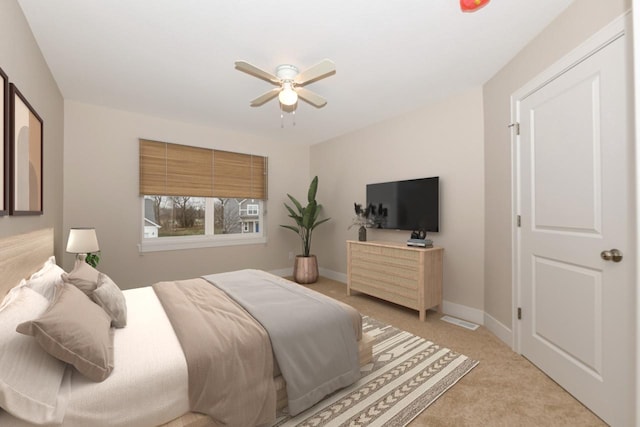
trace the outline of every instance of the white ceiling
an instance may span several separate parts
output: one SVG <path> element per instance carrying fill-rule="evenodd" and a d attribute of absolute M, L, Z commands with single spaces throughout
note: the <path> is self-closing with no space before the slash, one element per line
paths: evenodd
<path fill-rule="evenodd" d="M 270 1 L 248 0 L 18 0 L 64 98 L 183 121 L 253 133 L 268 138 L 309 144 L 319 142 L 422 107 L 442 98 L 483 84 L 572 2 L 568 0 L 495 0 L 474 13 L 461 13 L 458 0 L 337 0 L 311 1 L 289 0 Z M 293 127 L 291 116 L 286 115 L 282 129 L 278 103 L 275 99 L 260 107 L 249 107 L 250 101 L 274 86 L 234 69 L 234 61 L 242 59 L 270 72 L 283 63 L 295 64 L 301 71 L 329 57 L 336 63 L 336 74 L 306 87 L 329 100 L 325 108 L 317 109 L 303 102 L 299 103 Z"/>

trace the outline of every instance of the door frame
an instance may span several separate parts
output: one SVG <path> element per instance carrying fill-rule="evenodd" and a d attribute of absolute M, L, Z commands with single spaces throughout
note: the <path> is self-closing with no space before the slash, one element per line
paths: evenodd
<path fill-rule="evenodd" d="M 640 30 L 632 31 L 633 56 L 634 74 L 633 72 L 634 91 L 635 97 L 634 101 L 635 113 L 632 117 L 636 118 L 634 127 L 635 135 L 635 164 L 640 166 L 640 151 L 638 141 L 638 136 L 640 136 Z M 636 231 L 636 296 L 635 300 L 636 304 L 636 361 L 640 356 L 640 285 L 638 282 L 638 271 L 640 264 L 640 234 Z M 636 166 L 635 174 L 636 182 L 636 229 L 640 223 L 640 167 Z M 640 424 L 640 367 L 636 365 L 636 394 L 635 398 L 636 402 L 636 407 L 635 420 L 636 424 Z M 633 28 L 640 29 L 640 0 L 633 0 L 632 5 L 632 16 Z"/>
<path fill-rule="evenodd" d="M 522 307 L 523 297 L 522 292 L 520 256 L 521 230 L 518 225 L 518 217 L 521 213 L 521 177 L 520 164 L 521 158 L 519 129 L 520 103 L 537 90 L 621 37 L 626 35 L 630 54 L 632 46 L 639 55 L 630 55 L 637 63 L 633 71 L 637 77 L 634 82 L 636 95 L 640 95 L 640 57 L 640 46 L 633 41 L 640 43 L 640 36 L 632 33 L 632 13 L 629 11 L 620 16 L 545 70 L 512 94 L 510 98 L 511 114 L 511 191 L 511 247 L 512 257 L 511 261 L 512 281 L 512 350 L 522 355 L 522 323 L 518 319 L 518 307 Z M 632 166 L 631 176 L 636 180 L 630 184 L 636 187 L 632 216 L 635 224 L 632 243 L 636 249 L 636 256 L 634 260 L 633 279 L 636 284 L 636 300 L 634 306 L 636 320 L 636 330 L 631 332 L 636 340 L 636 360 L 640 354 L 640 288 L 638 284 L 638 267 L 640 263 L 640 253 L 637 249 L 640 241 L 640 224 L 638 203 L 640 199 L 640 149 L 636 149 L 634 144 L 635 157 Z M 636 361 L 635 370 L 636 410 L 635 418 L 640 426 L 640 369 Z M 631 143 L 635 143 L 635 134 L 640 134 L 640 120 L 635 120 L 635 125 L 630 125 L 633 136 Z M 630 117 L 637 117 L 640 113 L 640 96 L 636 96 L 634 102 L 636 107 L 635 115 L 630 113 Z M 640 25 L 640 12 L 634 10 L 633 17 Z M 634 0 L 634 4 L 640 3 L 640 0 Z"/>

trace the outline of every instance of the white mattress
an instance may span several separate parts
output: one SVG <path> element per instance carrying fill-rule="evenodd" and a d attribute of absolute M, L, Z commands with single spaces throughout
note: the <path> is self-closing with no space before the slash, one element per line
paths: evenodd
<path fill-rule="evenodd" d="M 68 408 L 63 423 L 64 427 L 108 426 L 112 427 L 127 426 L 156 426 L 167 422 L 189 411 L 188 392 L 188 372 L 185 358 L 175 333 L 152 287 L 145 287 L 124 291 L 128 312 L 127 326 L 122 329 L 116 329 L 114 339 L 114 369 L 109 378 L 100 383 L 92 382 L 76 372 L 72 376 Z M 0 410 L 0 426 L 19 427 L 30 425 Z"/>

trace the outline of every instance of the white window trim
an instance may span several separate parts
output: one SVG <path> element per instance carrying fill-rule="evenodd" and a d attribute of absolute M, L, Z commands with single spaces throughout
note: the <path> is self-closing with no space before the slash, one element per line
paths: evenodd
<path fill-rule="evenodd" d="M 140 253 L 163 251 L 216 247 L 243 245 L 262 244 L 267 243 L 267 236 L 262 236 L 258 237 L 247 234 L 238 234 L 236 235 L 228 235 L 181 237 L 167 237 L 152 239 L 145 239 L 138 245 Z"/>
<path fill-rule="evenodd" d="M 185 236 L 154 238 L 144 238 L 144 227 L 141 227 L 140 234 L 140 242 L 138 248 L 141 253 L 190 249 L 244 245 L 263 244 L 267 244 L 267 238 L 266 231 L 263 226 L 261 236 L 256 236 L 251 233 L 243 233 L 223 235 L 207 235 Z M 141 197 L 141 203 L 142 215 L 144 215 L 144 197 Z M 263 215 L 263 222 L 266 220 Z"/>

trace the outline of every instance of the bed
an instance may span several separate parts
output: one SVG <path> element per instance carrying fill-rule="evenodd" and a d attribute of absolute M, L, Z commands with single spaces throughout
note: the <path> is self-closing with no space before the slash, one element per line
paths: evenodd
<path fill-rule="evenodd" d="M 191 410 L 189 395 L 188 365 L 179 340 L 161 302 L 151 286 L 124 291 L 128 312 L 127 327 L 113 330 L 114 360 L 115 367 L 106 380 L 94 383 L 78 373 L 68 374 L 69 392 L 63 425 L 106 425 L 167 426 L 171 427 L 216 425 L 211 417 Z M 53 254 L 53 229 L 48 229 L 0 239 L 0 301 L 8 292 L 15 292 L 18 283 L 40 269 Z M 287 406 L 289 399 L 286 384 L 277 363 L 271 375 L 275 389 L 277 410 L 281 410 Z M 361 334 L 361 329 L 354 332 L 358 338 L 357 349 L 358 362 L 362 366 L 371 360 L 372 337 Z M 0 426 L 26 426 L 34 424 L 17 419 L 0 409 Z M 348 306 L 341 304 L 355 325 L 354 330 L 362 327 L 357 321 L 359 314 Z M 287 287 L 291 283 L 284 279 L 251 271 L 274 282 L 283 281 Z M 237 276 L 213 275 L 212 281 Z"/>

